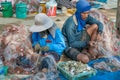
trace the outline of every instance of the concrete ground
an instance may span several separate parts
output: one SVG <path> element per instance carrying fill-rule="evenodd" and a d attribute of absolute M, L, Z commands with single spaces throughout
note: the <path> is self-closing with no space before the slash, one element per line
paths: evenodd
<path fill-rule="evenodd" d="M 18 19 L 15 17 L 15 13 L 14 16 L 10 18 L 6 18 L 2 17 L 2 14 L 0 14 L 0 25 L 11 24 L 12 23 L 19 24 L 23 24 L 29 26 L 33 25 L 34 23 L 34 18 L 35 14 L 32 14 L 28 15 L 26 19 Z M 64 22 L 71 14 L 58 14 L 58 15 L 54 17 L 50 17 L 56 22 L 56 24 L 61 28 Z M 101 12 L 107 16 L 108 16 L 109 19 L 114 20 L 116 19 L 116 9 L 104 10 L 106 9 L 99 9 Z"/>
<path fill-rule="evenodd" d="M 33 25 L 34 23 L 34 16 L 37 14 L 31 14 L 27 15 L 27 18 L 23 19 L 19 19 L 15 17 L 15 13 L 14 16 L 10 18 L 6 18 L 2 17 L 2 12 L 0 15 L 0 24 L 9 24 L 13 23 L 18 24 L 23 24 L 29 26 Z M 63 26 L 60 24 L 64 23 L 64 20 L 69 16 L 67 16 L 64 14 L 60 14 L 58 15 L 53 17 L 49 17 L 52 18 L 59 26 L 59 27 Z"/>

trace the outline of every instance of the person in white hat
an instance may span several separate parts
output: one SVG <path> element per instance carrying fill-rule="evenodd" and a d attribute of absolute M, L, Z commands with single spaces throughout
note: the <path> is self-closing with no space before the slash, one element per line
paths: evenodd
<path fill-rule="evenodd" d="M 60 30 L 57 26 L 53 21 L 53 20 L 46 15 L 47 14 L 40 13 L 36 15 L 35 18 L 35 24 L 29 28 L 30 32 L 32 32 L 31 38 L 32 42 L 32 45 L 34 49 L 36 52 L 41 51 L 43 53 L 54 53 L 52 52 L 57 53 L 54 55 L 58 54 L 56 55 L 61 56 L 63 51 L 65 48 L 66 47 L 65 44 L 63 36 Z"/>

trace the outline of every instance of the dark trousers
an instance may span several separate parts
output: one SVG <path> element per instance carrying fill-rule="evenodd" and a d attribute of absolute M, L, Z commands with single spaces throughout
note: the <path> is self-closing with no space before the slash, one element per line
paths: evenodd
<path fill-rule="evenodd" d="M 80 51 L 74 48 L 69 47 L 65 49 L 64 52 L 65 56 L 67 56 L 69 58 L 73 60 L 77 60 L 77 56 L 80 52 Z"/>

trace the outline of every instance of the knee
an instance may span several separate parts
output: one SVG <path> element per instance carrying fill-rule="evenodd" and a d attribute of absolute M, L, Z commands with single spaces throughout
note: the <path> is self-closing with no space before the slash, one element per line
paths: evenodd
<path fill-rule="evenodd" d="M 93 26 L 94 30 L 97 30 L 98 29 L 98 25 L 96 24 L 91 25 Z"/>
<path fill-rule="evenodd" d="M 77 57 L 77 60 L 83 62 L 84 63 L 88 63 L 89 61 L 89 57 L 87 55 L 83 54 L 79 54 Z"/>

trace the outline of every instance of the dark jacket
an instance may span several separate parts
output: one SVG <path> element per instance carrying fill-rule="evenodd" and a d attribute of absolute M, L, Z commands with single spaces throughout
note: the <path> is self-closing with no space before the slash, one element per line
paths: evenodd
<path fill-rule="evenodd" d="M 67 47 L 82 48 L 86 47 L 88 43 L 88 41 L 80 41 L 80 37 L 84 36 L 83 35 L 80 30 L 80 32 L 77 31 L 77 21 L 75 16 L 74 15 L 70 17 L 65 21 L 65 22 L 62 29 L 62 34 L 64 35 L 66 46 L 67 44 Z M 89 15 L 87 19 L 85 20 L 86 24 L 91 24 L 89 25 L 96 24 L 98 25 L 98 32 L 102 32 L 103 30 L 103 24 L 99 21 L 95 19 Z"/>

